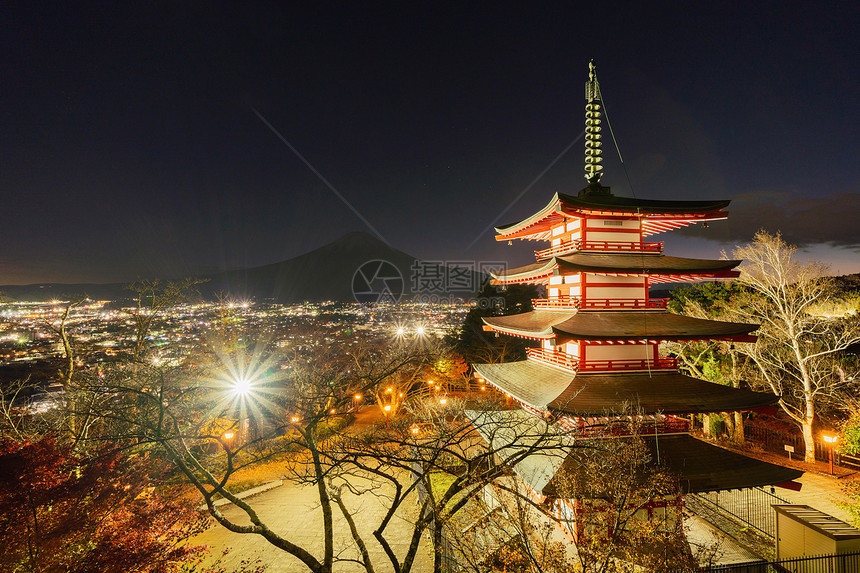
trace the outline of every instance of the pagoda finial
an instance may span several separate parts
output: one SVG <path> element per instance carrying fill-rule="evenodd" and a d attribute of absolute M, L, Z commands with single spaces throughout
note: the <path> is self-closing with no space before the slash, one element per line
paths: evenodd
<path fill-rule="evenodd" d="M 593 59 L 589 62 L 589 79 L 585 86 L 586 98 L 585 156 L 585 177 L 589 184 L 599 184 L 602 167 L 602 157 L 600 127 L 601 119 L 599 86 L 596 75 L 596 66 Z"/>

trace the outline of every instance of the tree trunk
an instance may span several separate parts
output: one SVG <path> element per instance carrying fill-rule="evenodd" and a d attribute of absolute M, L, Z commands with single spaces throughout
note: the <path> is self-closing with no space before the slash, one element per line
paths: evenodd
<path fill-rule="evenodd" d="M 811 419 L 808 419 L 802 422 L 802 431 L 805 444 L 805 456 L 804 461 L 807 463 L 815 463 L 815 445 L 814 441 L 812 423 Z"/>
<path fill-rule="evenodd" d="M 730 439 L 734 440 L 735 431 L 734 418 L 730 412 L 722 412 L 721 415 L 725 425 L 727 434 Z"/>
<path fill-rule="evenodd" d="M 734 441 L 739 444 L 745 443 L 745 439 L 744 426 L 743 416 L 742 412 L 736 411 L 734 414 Z"/>

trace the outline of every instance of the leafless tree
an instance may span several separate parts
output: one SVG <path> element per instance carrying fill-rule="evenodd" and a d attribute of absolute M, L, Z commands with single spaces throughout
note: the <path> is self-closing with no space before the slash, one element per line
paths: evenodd
<path fill-rule="evenodd" d="M 798 260 L 796 247 L 786 244 L 780 235 L 759 231 L 750 245 L 736 248 L 733 255 L 744 260 L 740 280 L 754 292 L 736 305 L 736 311 L 761 324 L 757 343 L 740 345 L 741 349 L 751 359 L 760 382 L 782 398 L 779 405 L 801 427 L 805 443 L 805 460 L 811 463 L 815 461 L 813 426 L 818 408 L 823 401 L 836 399 L 856 383 L 856 373 L 845 373 L 840 355 L 850 346 L 860 342 L 860 317 L 853 315 L 841 317 L 821 317 L 812 312 L 813 307 L 826 301 L 832 294 L 832 283 L 826 276 L 826 267 L 816 263 L 804 263 Z"/>

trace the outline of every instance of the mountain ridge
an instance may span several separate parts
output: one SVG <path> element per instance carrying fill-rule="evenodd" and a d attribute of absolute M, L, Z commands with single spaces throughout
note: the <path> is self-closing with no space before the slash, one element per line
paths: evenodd
<path fill-rule="evenodd" d="M 212 299 L 222 294 L 241 299 L 271 300 L 282 303 L 318 302 L 323 301 L 355 302 L 353 282 L 359 269 L 365 262 L 382 261 L 397 269 L 401 277 L 402 293 L 408 296 L 414 294 L 411 288 L 414 268 L 419 259 L 389 245 L 366 232 L 357 231 L 348 233 L 331 242 L 286 260 L 254 267 L 203 274 L 195 278 L 207 280 L 196 288 L 205 299 Z M 115 300 L 131 298 L 126 287 L 128 283 L 36 283 L 29 285 L 0 285 L 0 291 L 17 300 L 47 301 L 54 299 L 65 299 L 77 295 L 85 295 L 95 299 Z M 461 298 L 472 298 L 483 276 L 473 272 L 471 278 L 475 286 L 470 292 L 458 293 Z M 432 261 L 430 268 L 442 273 L 449 271 Z"/>

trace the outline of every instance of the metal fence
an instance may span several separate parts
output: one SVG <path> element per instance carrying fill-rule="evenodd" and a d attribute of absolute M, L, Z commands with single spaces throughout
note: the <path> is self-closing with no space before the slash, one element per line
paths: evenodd
<path fill-rule="evenodd" d="M 753 442 L 761 446 L 764 450 L 788 455 L 785 449 L 786 445 L 792 446 L 795 453 L 791 456 L 802 461 L 805 451 L 805 443 L 802 435 L 776 431 L 766 428 L 754 426 L 744 426 L 744 436 L 746 440 Z M 825 443 L 816 441 L 814 444 L 815 448 L 815 456 L 818 461 L 829 461 L 829 446 Z M 838 453 L 835 460 L 838 464 Z"/>
<path fill-rule="evenodd" d="M 775 512 L 771 506 L 775 504 L 789 504 L 791 503 L 759 487 L 743 489 L 690 494 L 689 495 L 718 510 L 729 514 L 768 536 L 773 537 L 775 532 Z"/>
<path fill-rule="evenodd" d="M 772 561 L 763 561 L 732 564 L 714 566 L 700 569 L 704 573 L 838 573 L 860 573 L 860 553 L 851 553 L 838 555 L 827 555 L 791 558 Z"/>

